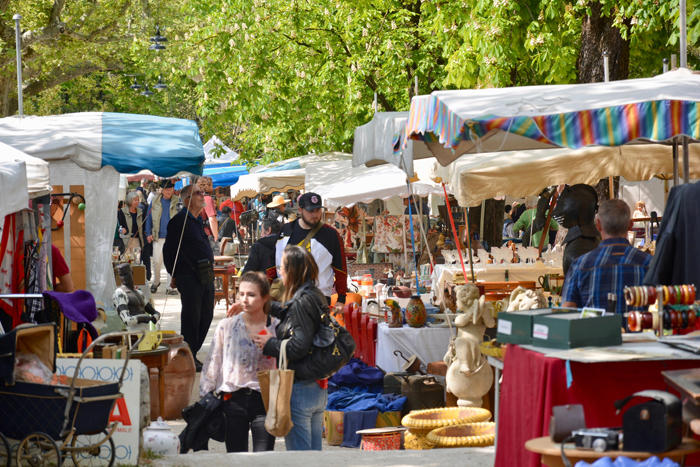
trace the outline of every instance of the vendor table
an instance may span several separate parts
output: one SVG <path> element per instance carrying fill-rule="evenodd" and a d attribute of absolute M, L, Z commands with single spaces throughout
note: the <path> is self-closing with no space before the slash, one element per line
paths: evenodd
<path fill-rule="evenodd" d="M 553 405 L 583 403 L 587 427 L 610 427 L 623 425 L 621 415 L 616 415 L 613 403 L 635 392 L 647 389 L 657 389 L 676 392 L 664 382 L 661 371 L 694 368 L 700 366 L 700 356 L 653 342 L 645 342 L 598 349 L 577 349 L 566 351 L 509 345 L 505 354 L 503 374 L 500 390 L 499 416 L 497 427 L 498 446 L 496 452 L 495 466 L 540 466 L 540 455 L 526 450 L 524 446 L 528 440 L 548 435 L 550 418 Z"/>
<path fill-rule="evenodd" d="M 533 264 L 529 263 L 497 264 L 484 265 L 476 264 L 474 267 L 474 273 L 478 281 L 500 282 L 505 281 L 534 281 L 537 285 L 539 277 L 548 274 L 562 274 L 562 268 L 550 266 L 538 262 Z M 452 279 L 457 276 L 462 277 L 463 273 L 460 265 L 448 264 L 436 264 L 431 276 L 432 284 L 432 290 L 436 303 L 441 303 L 445 282 L 452 282 Z M 469 266 L 465 263 L 467 274 L 470 274 Z M 506 278 L 506 270 L 508 273 Z"/>
<path fill-rule="evenodd" d="M 565 452 L 571 463 L 573 465 L 582 460 L 591 463 L 597 459 L 603 457 L 609 457 L 612 459 L 623 456 L 627 457 L 633 460 L 640 461 L 653 456 L 668 458 L 683 465 L 682 461 L 685 456 L 700 451 L 700 444 L 694 440 L 689 438 L 684 438 L 683 443 L 674 449 L 663 453 L 638 452 L 622 451 L 611 451 L 599 452 L 589 449 L 575 449 L 573 443 L 570 448 L 565 448 Z M 525 444 L 525 448 L 530 452 L 541 454 L 543 464 L 549 467 L 563 467 L 560 451 L 560 444 L 551 441 L 550 436 L 529 439 Z"/>
<path fill-rule="evenodd" d="M 414 354 L 425 364 L 435 361 L 441 361 L 446 353 L 452 334 L 451 330 L 446 327 L 430 327 L 414 328 L 407 326 L 399 328 L 389 328 L 386 323 L 379 323 L 377 337 L 376 366 L 387 372 L 399 372 L 405 362 L 401 357 L 393 355 L 394 350 L 400 350 L 407 358 Z"/>
<path fill-rule="evenodd" d="M 158 383 L 159 411 L 158 416 L 162 416 L 165 412 L 164 408 L 165 394 L 164 373 L 168 360 L 169 348 L 162 345 L 153 350 L 145 351 L 135 351 L 130 353 L 130 358 L 139 360 L 145 364 L 148 369 L 155 368 L 158 370 Z"/>

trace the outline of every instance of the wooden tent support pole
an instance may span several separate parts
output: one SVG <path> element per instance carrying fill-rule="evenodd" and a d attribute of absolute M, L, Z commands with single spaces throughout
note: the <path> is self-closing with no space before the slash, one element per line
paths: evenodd
<path fill-rule="evenodd" d="M 614 199 L 614 178 L 613 176 L 609 176 L 608 178 L 609 184 L 609 199 Z"/>
<path fill-rule="evenodd" d="M 548 236 L 549 228 L 551 222 L 553 211 L 556 205 L 560 191 L 560 189 L 557 189 L 552 196 L 545 224 L 544 225 L 538 248 L 538 258 L 540 258 L 544 246 L 545 240 Z"/>
<path fill-rule="evenodd" d="M 467 240 L 468 259 L 469 259 L 470 270 L 472 278 L 472 282 L 476 282 L 473 265 L 473 254 L 471 246 L 471 238 L 470 225 L 468 213 L 468 208 L 464 208 L 465 225 Z M 482 211 L 483 214 L 483 208 Z"/>

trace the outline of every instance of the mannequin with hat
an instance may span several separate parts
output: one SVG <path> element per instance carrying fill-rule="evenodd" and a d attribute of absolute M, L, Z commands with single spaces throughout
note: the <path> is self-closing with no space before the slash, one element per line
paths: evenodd
<path fill-rule="evenodd" d="M 299 216 L 295 221 L 284 224 L 282 228 L 281 236 L 276 245 L 275 259 L 278 272 L 284 250 L 287 245 L 300 245 L 310 251 L 318 267 L 318 287 L 329 300 L 334 291 L 338 294 L 337 304 L 341 306 L 345 303 L 345 298 L 347 291 L 347 267 L 341 239 L 337 230 L 323 222 L 322 196 L 312 192 L 308 192 L 301 195 L 298 200 Z"/>

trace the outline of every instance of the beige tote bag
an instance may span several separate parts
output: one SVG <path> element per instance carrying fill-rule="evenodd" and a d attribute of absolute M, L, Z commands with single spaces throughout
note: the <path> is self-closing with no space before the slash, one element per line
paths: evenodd
<path fill-rule="evenodd" d="M 287 369 L 286 346 L 288 339 L 282 341 L 280 348 L 280 356 L 278 362 L 278 369 L 259 372 L 258 375 L 263 400 L 266 410 L 265 428 L 272 435 L 278 437 L 283 437 L 287 435 L 291 429 L 293 425 L 291 418 L 291 410 L 290 403 L 294 378 L 294 370 Z"/>

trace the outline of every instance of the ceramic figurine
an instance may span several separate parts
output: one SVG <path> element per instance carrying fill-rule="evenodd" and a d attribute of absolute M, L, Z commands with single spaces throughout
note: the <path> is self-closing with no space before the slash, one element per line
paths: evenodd
<path fill-rule="evenodd" d="M 390 315 L 388 322 L 388 326 L 391 328 L 401 327 L 403 326 L 401 313 L 401 309 L 397 301 L 392 299 L 386 299 L 385 304 L 389 307 Z"/>
<path fill-rule="evenodd" d="M 485 297 L 479 297 L 479 289 L 473 284 L 468 284 L 455 287 L 456 305 L 458 315 L 454 322 L 458 332 L 446 354 L 444 360 L 448 367 L 446 375 L 446 389 L 458 398 L 457 405 L 466 407 L 471 406 L 478 407 L 482 406 L 482 398 L 489 390 L 493 382 L 493 372 L 485 357 L 481 352 L 480 348 L 486 327 L 493 327 L 495 322 L 491 305 L 485 302 Z"/>
<path fill-rule="evenodd" d="M 519 286 L 512 291 L 510 297 L 507 309 L 507 311 L 519 311 L 543 308 L 547 307 L 548 304 L 541 289 L 537 291 L 523 288 L 522 286 Z"/>
<path fill-rule="evenodd" d="M 425 306 L 419 295 L 413 295 L 406 306 L 406 322 L 412 327 L 422 327 L 426 324 L 427 316 Z"/>

